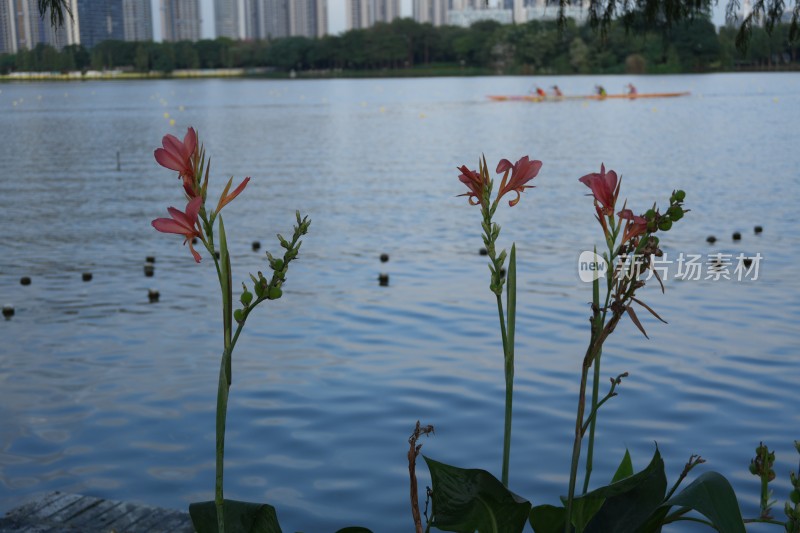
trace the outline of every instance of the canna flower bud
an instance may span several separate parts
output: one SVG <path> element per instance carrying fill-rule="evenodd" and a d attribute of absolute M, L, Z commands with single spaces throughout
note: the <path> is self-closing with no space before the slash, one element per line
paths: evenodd
<path fill-rule="evenodd" d="M 241 303 L 246 307 L 247 306 L 252 302 L 253 294 L 248 291 L 245 289 L 240 298 Z"/>
<path fill-rule="evenodd" d="M 683 217 L 684 213 L 683 209 L 678 205 L 672 205 L 667 211 L 667 215 L 674 221 L 678 221 Z"/>
<path fill-rule="evenodd" d="M 659 222 L 658 227 L 658 229 L 662 231 L 667 231 L 671 229 L 672 225 L 672 221 L 668 218 L 664 218 Z"/>

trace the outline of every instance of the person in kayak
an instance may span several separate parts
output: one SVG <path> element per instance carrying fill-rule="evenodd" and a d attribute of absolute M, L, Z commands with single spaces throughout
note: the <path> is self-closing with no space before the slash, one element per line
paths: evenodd
<path fill-rule="evenodd" d="M 627 90 L 628 90 L 627 94 L 630 96 L 636 96 L 638 93 L 636 87 L 631 83 L 630 82 L 627 86 Z"/>
<path fill-rule="evenodd" d="M 557 85 L 553 85 L 555 86 L 552 86 L 554 96 L 557 98 L 559 98 L 563 97 L 563 94 L 559 87 Z"/>
<path fill-rule="evenodd" d="M 535 92 L 536 96 L 537 96 L 543 99 L 546 97 L 546 93 L 542 88 L 537 86 Z"/>
<path fill-rule="evenodd" d="M 604 87 L 600 85 L 595 85 L 595 91 L 598 96 L 602 97 L 606 97 L 607 93 Z"/>

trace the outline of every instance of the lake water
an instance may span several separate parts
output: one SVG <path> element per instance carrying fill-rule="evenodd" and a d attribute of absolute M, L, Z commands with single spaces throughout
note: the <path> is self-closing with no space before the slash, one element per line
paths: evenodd
<path fill-rule="evenodd" d="M 481 248 L 479 211 L 461 198 L 456 166 L 527 155 L 545 164 L 517 207 L 498 209 L 502 247 L 517 243 L 519 291 L 511 489 L 536 503 L 554 503 L 566 490 L 581 360 L 588 337 L 590 286 L 578 278 L 578 254 L 602 242 L 587 189 L 576 180 L 604 164 L 623 175 L 622 192 L 636 212 L 667 201 L 672 189 L 686 189 L 689 214 L 661 239 L 670 267 L 664 295 L 652 281 L 638 294 L 670 324 L 639 314 L 651 338 L 646 340 L 627 319 L 605 345 L 602 378 L 631 373 L 601 413 L 594 482 L 608 481 L 627 446 L 638 469 L 647 465 L 657 443 L 666 461 L 670 486 L 692 452 L 709 460 L 695 471 L 719 470 L 737 487 L 745 515 L 757 515 L 759 483 L 747 467 L 760 440 L 776 450 L 775 515 L 782 518 L 790 471 L 798 466 L 792 441 L 800 438 L 800 299 L 800 215 L 800 74 L 728 74 L 654 77 L 478 78 L 296 81 L 212 80 L 0 84 L 0 304 L 14 304 L 16 316 L 0 323 L 0 512 L 41 491 L 59 490 L 183 509 L 189 502 L 213 498 L 215 397 L 222 338 L 216 277 L 209 259 L 197 266 L 178 236 L 156 233 L 149 221 L 185 204 L 176 176 L 155 163 L 152 154 L 166 132 L 182 136 L 189 124 L 197 128 L 212 160 L 211 198 L 217 198 L 228 176 L 253 176 L 244 194 L 224 210 L 236 280 L 267 267 L 262 250 L 278 251 L 274 233 L 290 234 L 296 208 L 314 221 L 280 300 L 262 305 L 251 317 L 236 349 L 227 434 L 226 497 L 274 504 L 285 531 L 326 532 L 357 523 L 379 532 L 409 532 L 407 440 L 417 420 L 436 425 L 436 436 L 423 440 L 423 453 L 450 464 L 501 471 L 504 379 L 497 313 Z M 533 85 L 559 84 L 566 94 L 589 93 L 596 82 L 615 93 L 632 80 L 641 92 L 692 91 L 687 98 L 545 103 L 489 102 L 486 94 L 524 94 Z M 677 280 L 677 259 L 680 254 L 761 254 L 757 280 Z M 155 277 L 143 277 L 143 262 L 156 255 Z M 421 458 L 418 473 L 422 489 L 430 480 Z M 161 302 L 149 304 L 148 288 L 160 290 Z M 377 283 L 381 272 L 390 274 L 389 287 Z"/>

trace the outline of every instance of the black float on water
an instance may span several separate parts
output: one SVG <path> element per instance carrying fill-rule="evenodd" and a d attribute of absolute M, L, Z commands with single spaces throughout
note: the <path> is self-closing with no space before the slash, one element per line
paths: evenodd
<path fill-rule="evenodd" d="M 757 235 L 758 234 L 762 233 L 763 229 L 763 227 L 759 225 L 757 225 L 754 227 L 754 231 Z"/>
<path fill-rule="evenodd" d="M 260 242 L 258 241 L 253 241 L 252 244 L 252 250 L 255 251 L 259 250 L 261 246 Z"/>
<path fill-rule="evenodd" d="M 159 301 L 160 295 L 159 291 L 154 289 L 149 289 L 148 292 L 148 298 L 151 303 L 154 303 Z"/>
<path fill-rule="evenodd" d="M 146 262 L 144 265 L 144 273 L 146 277 L 152 277 L 154 274 L 154 264 L 150 262 Z"/>
<path fill-rule="evenodd" d="M 4 305 L 2 309 L 2 313 L 4 317 L 9 318 L 13 316 L 15 312 L 14 307 L 10 305 Z"/>
<path fill-rule="evenodd" d="M 389 275 L 386 273 L 380 273 L 378 277 L 380 287 L 381 286 L 388 286 L 389 284 Z"/>
<path fill-rule="evenodd" d="M 715 243 L 717 239 L 712 235 L 707 237 L 706 242 L 711 244 Z"/>
<path fill-rule="evenodd" d="M 389 261 L 389 255 L 386 253 L 382 253 L 380 256 L 380 261 L 384 263 Z"/>
<path fill-rule="evenodd" d="M 84 272 L 82 275 L 82 280 L 85 282 L 91 281 L 93 276 L 92 277 L 92 273 L 88 272 Z"/>
<path fill-rule="evenodd" d="M 732 236 L 733 240 L 737 241 L 741 239 L 741 235 L 740 232 L 734 232 Z"/>
<path fill-rule="evenodd" d="M 155 263 L 155 256 L 147 256 L 146 258 L 146 262 L 149 263 Z"/>
<path fill-rule="evenodd" d="M 31 284 L 31 278 L 27 276 L 23 276 L 20 280 L 21 285 L 26 286 Z"/>
<path fill-rule="evenodd" d="M 481 248 L 479 251 L 479 255 L 484 256 L 488 255 L 488 250 L 485 248 Z"/>

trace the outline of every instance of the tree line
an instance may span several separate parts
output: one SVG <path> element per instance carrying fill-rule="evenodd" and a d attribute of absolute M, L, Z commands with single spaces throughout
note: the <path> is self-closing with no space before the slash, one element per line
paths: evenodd
<path fill-rule="evenodd" d="M 479 21 L 468 28 L 422 24 L 410 19 L 399 19 L 373 27 L 320 38 L 293 37 L 259 41 L 235 41 L 225 38 L 192 42 L 140 42 L 106 41 L 90 49 L 77 45 L 66 46 L 60 51 L 42 44 L 33 49 L 0 56 L 0 74 L 21 71 L 76 71 L 122 69 L 145 73 L 154 71 L 168 74 L 176 69 L 265 68 L 279 76 L 292 72 L 301 75 L 379 74 L 394 75 L 428 73 L 581 74 L 623 73 L 669 73 L 729 70 L 740 68 L 800 68 L 800 43 L 790 40 L 789 24 L 777 24 L 770 33 L 760 27 L 753 27 L 747 50 L 741 51 L 734 46 L 738 29 L 726 27 L 717 30 L 707 14 L 656 28 L 642 21 L 613 22 L 601 32 L 570 20 L 561 25 L 554 21 L 530 21 L 524 24 L 505 25 L 492 21 Z"/>

